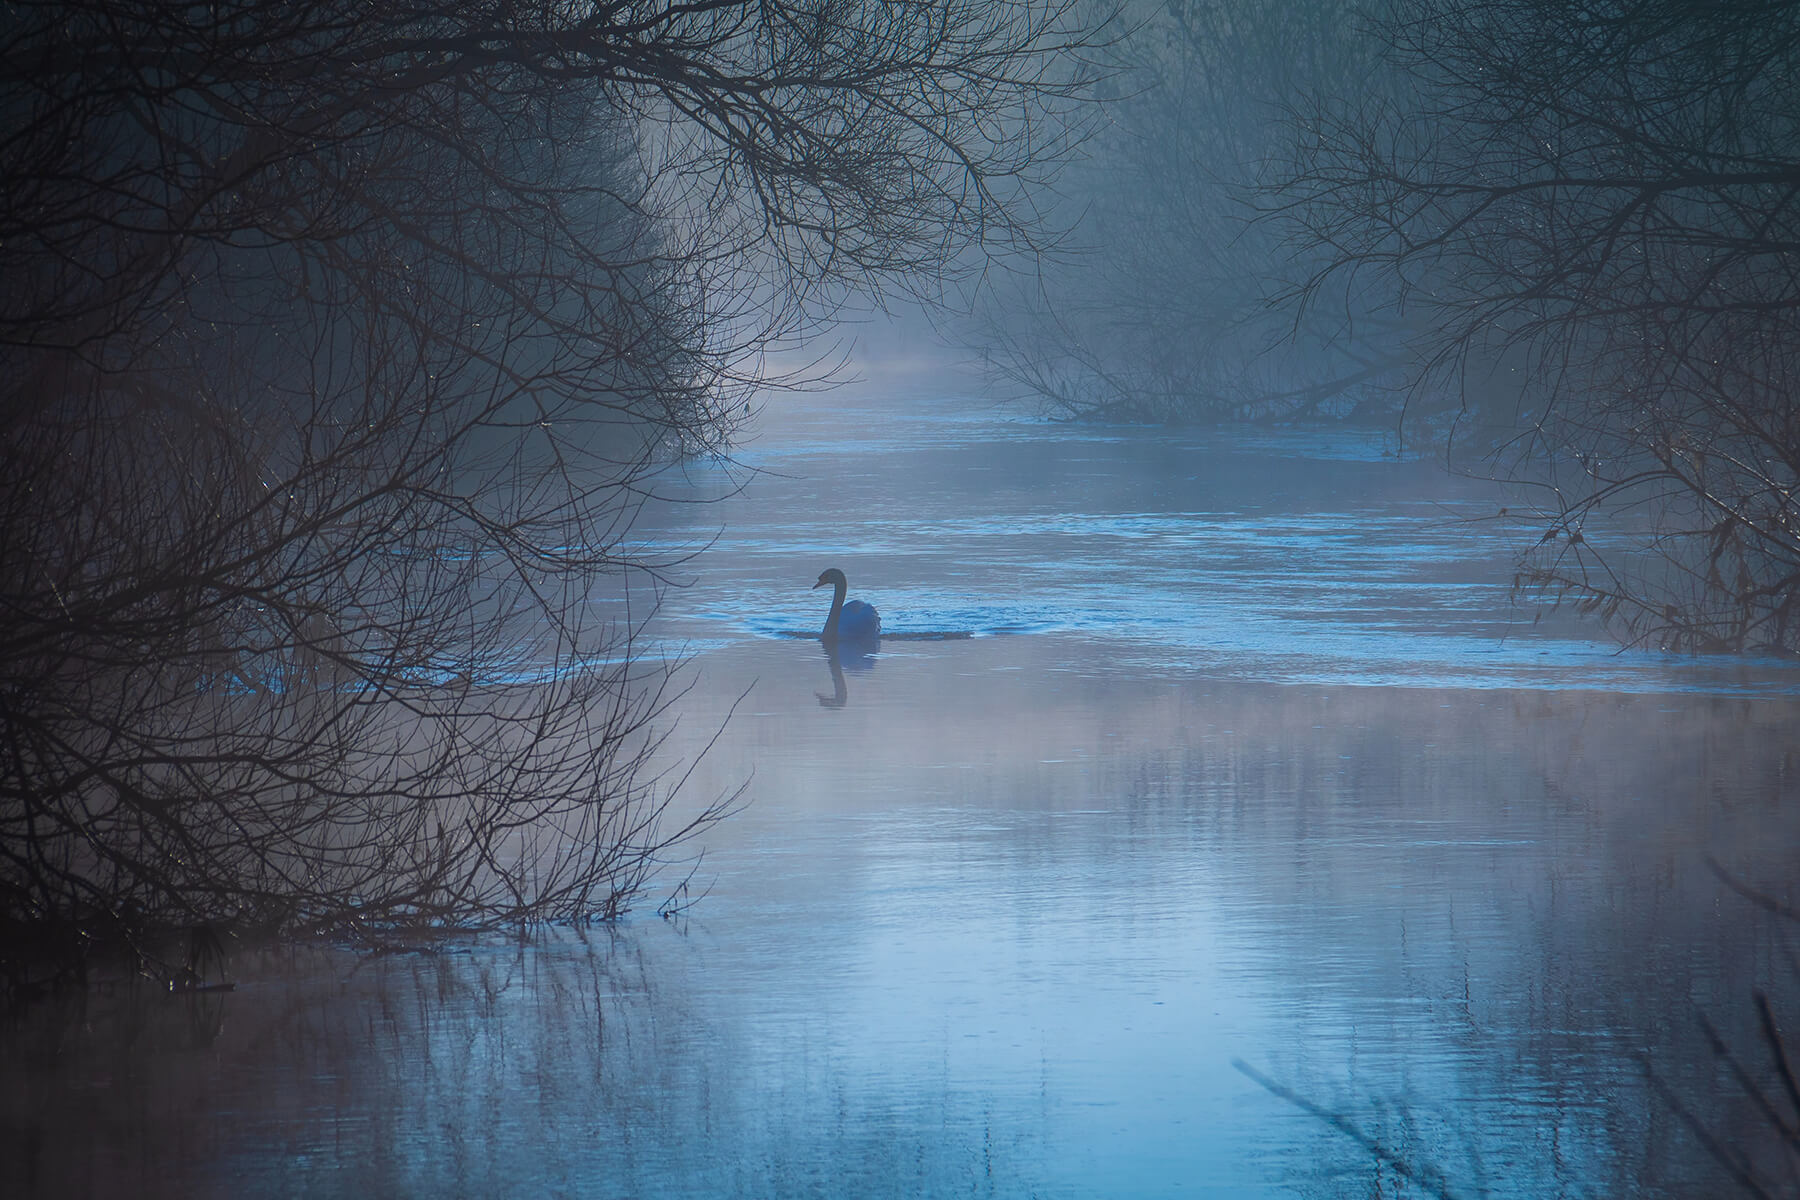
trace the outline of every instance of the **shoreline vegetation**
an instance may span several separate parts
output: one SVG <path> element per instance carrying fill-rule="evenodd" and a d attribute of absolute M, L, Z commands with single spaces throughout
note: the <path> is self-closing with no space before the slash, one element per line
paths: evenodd
<path fill-rule="evenodd" d="M 196 8 L 90 0 L 17 8 L 4 43 L 8 172 L 0 190 L 0 359 L 6 430 L 0 449 L 0 949 L 12 995 L 32 990 L 21 956 L 79 971 L 87 955 L 112 950 L 173 982 L 198 977 L 233 931 L 337 936 L 613 919 L 736 801 L 733 792 L 672 807 L 687 772 L 650 761 L 685 677 L 632 640 L 669 567 L 630 542 L 631 523 L 667 465 L 728 450 L 760 394 L 821 383 L 820 368 L 783 374 L 769 366 L 848 305 L 895 291 L 936 303 L 1005 254 L 1033 254 L 1053 238 L 1032 202 L 1077 141 L 1075 103 L 1112 33 L 1106 11 L 1067 0 L 955 0 L 947 5 L 409 6 L 236 4 Z M 589 598 L 625 588 L 636 616 L 602 623 Z"/>
<path fill-rule="evenodd" d="M 1067 255 L 1012 289 L 997 288 L 967 340 L 995 380 L 1060 419 L 1237 426 L 1324 422 L 1386 428 L 1459 471 L 1508 484 L 1510 515 L 1531 520 L 1516 549 L 1519 598 L 1595 620 L 1625 644 L 1688 652 L 1794 653 L 1800 646 L 1800 437 L 1792 399 L 1800 369 L 1800 273 L 1791 249 L 1800 233 L 1795 89 L 1783 85 L 1800 66 L 1800 8 L 1787 2 L 1699 7 L 1670 0 L 1573 5 L 1560 0 L 1396 0 L 1371 6 L 1336 0 L 1294 5 L 1176 0 L 1144 10 L 1117 74 L 1098 85 L 1107 120 L 1060 192 L 1074 220 Z"/>

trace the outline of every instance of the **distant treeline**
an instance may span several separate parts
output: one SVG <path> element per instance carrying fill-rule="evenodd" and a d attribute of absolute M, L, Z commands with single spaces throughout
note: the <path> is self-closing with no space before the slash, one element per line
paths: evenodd
<path fill-rule="evenodd" d="M 1673 0 L 1391 0 L 1378 4 L 1176 0 L 1139 9 L 1124 69 L 1101 84 L 1107 119 L 1063 189 L 1075 224 L 1069 252 L 989 309 L 981 340 L 992 369 L 1062 417 L 1184 423 L 1329 421 L 1387 424 L 1464 468 L 1512 481 L 1543 520 L 1538 542 L 1520 550 L 1523 590 L 1600 613 L 1629 641 L 1686 650 L 1800 650 L 1800 419 L 1794 399 L 1800 342 L 1800 5 L 1780 1 L 1699 5 Z"/>

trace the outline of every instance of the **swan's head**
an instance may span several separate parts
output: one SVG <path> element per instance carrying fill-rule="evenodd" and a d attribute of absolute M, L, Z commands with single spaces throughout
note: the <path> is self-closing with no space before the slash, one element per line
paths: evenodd
<path fill-rule="evenodd" d="M 829 568 L 821 573 L 817 581 L 813 586 L 814 591 L 819 587 L 828 586 L 847 587 L 846 577 L 842 571 L 836 568 Z"/>

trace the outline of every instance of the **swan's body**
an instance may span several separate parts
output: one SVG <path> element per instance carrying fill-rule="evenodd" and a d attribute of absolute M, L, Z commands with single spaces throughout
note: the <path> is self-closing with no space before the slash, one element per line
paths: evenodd
<path fill-rule="evenodd" d="M 881 630 L 880 616 L 873 606 L 859 600 L 846 601 L 847 580 L 843 572 L 835 567 L 823 571 L 814 585 L 814 589 L 830 584 L 833 588 L 833 599 L 828 617 L 819 638 L 829 647 L 840 643 L 868 643 L 878 640 Z"/>

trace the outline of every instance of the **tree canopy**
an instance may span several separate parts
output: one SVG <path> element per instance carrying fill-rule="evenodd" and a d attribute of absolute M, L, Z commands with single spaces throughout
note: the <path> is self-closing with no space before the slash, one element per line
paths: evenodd
<path fill-rule="evenodd" d="M 851 294 L 901 286 L 929 295 L 994 254 L 1041 244 L 1033 188 L 1055 170 L 1069 126 L 1044 119 L 1074 92 L 1099 33 L 1063 0 L 612 3 L 190 4 L 97 0 L 11 5 L 0 38 L 0 406 L 0 728 L 0 911 L 7 922 L 121 929 L 146 922 L 246 921 L 281 928 L 610 915 L 631 899 L 664 852 L 719 811 L 663 825 L 674 781 L 647 769 L 670 680 L 634 655 L 630 629 L 595 622 L 586 601 L 621 567 L 646 564 L 624 535 L 661 462 L 727 445 L 763 372 L 759 356 Z"/>
<path fill-rule="evenodd" d="M 1275 207 L 1324 258 L 1293 295 L 1340 294 L 1347 278 L 1375 278 L 1391 311 L 1412 313 L 1413 393 L 1446 397 L 1460 421 L 1452 434 L 1506 477 L 1535 486 L 1544 533 L 1522 566 L 1522 583 L 1618 620 L 1631 638 L 1680 649 L 1800 649 L 1800 423 L 1792 397 L 1800 369 L 1800 92 L 1800 5 L 1766 0 L 1703 7 L 1660 0 L 1580 4 L 1558 0 L 1415 0 L 1395 7 L 1384 27 L 1392 58 L 1415 84 L 1402 103 L 1321 105 L 1302 128 Z"/>
<path fill-rule="evenodd" d="M 1191 3 L 1142 6 L 1093 152 L 1097 168 L 1071 176 L 1082 217 L 1072 240 L 1090 252 L 1056 264 L 992 315 L 995 371 L 1064 416 L 1176 422 L 1350 422 L 1384 424 L 1457 466 L 1513 485 L 1501 519 L 1530 525 L 1517 578 L 1525 594 L 1599 615 L 1627 641 L 1682 650 L 1800 650 L 1800 430 L 1792 398 L 1800 362 L 1800 279 L 1795 270 L 1800 166 L 1800 4 L 1776 0 L 1698 6 L 1673 0 L 1394 0 L 1375 5 Z"/>

